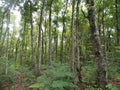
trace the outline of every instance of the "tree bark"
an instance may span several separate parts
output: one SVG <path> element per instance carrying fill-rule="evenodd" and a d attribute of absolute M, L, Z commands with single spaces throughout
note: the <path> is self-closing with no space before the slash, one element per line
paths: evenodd
<path fill-rule="evenodd" d="M 55 47 L 55 55 L 54 56 L 55 60 L 58 60 L 58 28 L 57 30 L 58 26 L 58 13 L 56 13 L 56 19 L 55 28 L 54 35 Z"/>
<path fill-rule="evenodd" d="M 60 61 L 62 64 L 63 60 L 64 55 L 63 57 L 64 53 L 63 55 L 64 51 L 63 53 L 64 46 L 63 48 L 63 43 L 65 36 L 66 30 L 65 17 L 67 8 L 68 0 L 66 1 L 65 10 L 63 12 L 63 18 L 62 16 L 63 20 L 63 23 L 62 21 L 63 25 L 62 38 L 61 43 L 60 56 Z"/>
<path fill-rule="evenodd" d="M 80 55 L 81 57 L 80 52 L 80 46 L 81 42 L 80 44 L 81 39 L 80 36 L 79 23 L 79 5 L 81 1 L 82 0 L 77 0 L 76 13 L 76 40 L 77 54 L 77 65 L 76 70 L 77 74 L 78 82 L 81 82 L 82 81 L 81 72 L 81 61 L 80 58 L 81 60 Z"/>
<path fill-rule="evenodd" d="M 29 0 L 30 4 L 30 21 L 31 31 L 30 35 L 31 33 L 31 50 L 32 48 L 31 52 L 32 56 L 31 54 L 31 67 L 34 67 L 34 46 L 33 33 L 33 25 L 32 12 L 32 4 L 31 0 Z"/>
<path fill-rule="evenodd" d="M 15 68 L 17 64 L 17 62 L 18 51 L 19 45 L 19 39 L 17 39 L 15 50 Z"/>
<path fill-rule="evenodd" d="M 101 11 L 99 7 L 98 12 L 98 24 L 99 36 L 101 36 L 101 30 L 100 17 L 100 13 Z"/>
<path fill-rule="evenodd" d="M 120 45 L 120 30 L 119 23 L 118 10 L 118 0 L 115 0 L 115 5 L 116 17 L 116 27 L 117 39 L 117 45 Z"/>
<path fill-rule="evenodd" d="M 45 22 L 45 33 L 44 31 L 45 35 L 45 39 L 44 44 L 45 49 L 44 47 L 45 51 L 44 49 L 45 54 L 44 57 L 45 55 L 44 60 L 46 65 L 48 57 L 47 53 L 47 49 L 48 51 L 47 46 L 47 21 L 46 17 L 47 17 L 46 15 L 44 20 Z M 46 12 L 47 14 L 47 11 Z"/>
<path fill-rule="evenodd" d="M 97 77 L 97 85 L 104 90 L 105 90 L 105 88 L 107 84 L 107 78 L 105 66 L 106 65 L 103 55 L 101 48 L 101 44 L 100 40 L 99 33 L 96 22 L 95 13 L 94 4 L 94 0 L 87 0 L 87 4 L 89 5 L 88 12 L 88 18 L 90 26 L 91 35 L 92 45 L 93 43 L 93 48 L 95 59 L 96 64 L 97 68 L 96 67 Z"/>
<path fill-rule="evenodd" d="M 50 0 L 50 4 L 49 8 L 50 6 L 49 11 L 49 47 L 48 51 L 49 55 L 48 54 L 49 58 L 49 65 L 52 65 L 52 39 L 51 35 L 52 31 L 51 22 L 51 18 L 52 10 L 52 6 L 53 0 Z"/>
<path fill-rule="evenodd" d="M 72 12 L 71 25 L 71 71 L 74 72 L 74 60 L 75 58 L 74 51 L 75 53 L 74 48 L 74 42 L 75 44 L 74 39 L 74 12 L 75 4 L 75 0 L 72 0 Z"/>
<path fill-rule="evenodd" d="M 107 59 L 107 46 L 108 48 L 107 43 L 108 43 L 107 40 L 107 32 L 105 28 L 105 17 L 104 6 L 105 8 L 104 4 L 105 6 L 104 1 L 103 2 L 102 0 L 103 4 L 102 17 L 102 22 L 101 20 L 102 24 L 102 29 L 103 33 L 102 31 L 103 35 L 103 39 L 102 42 L 103 40 L 104 50 L 104 58 Z"/>
<path fill-rule="evenodd" d="M 24 11 L 24 26 L 23 24 L 24 28 L 23 26 L 24 30 L 22 32 L 22 41 L 21 50 L 20 53 L 21 53 L 20 57 L 21 55 L 20 60 L 20 65 L 24 64 L 23 63 L 23 58 L 25 54 L 25 58 L 26 57 L 25 53 L 26 55 L 25 51 L 26 53 L 25 49 L 26 45 L 25 39 L 26 41 L 26 35 L 25 37 L 27 23 L 26 20 L 27 22 L 26 17 L 26 15 Z"/>
<path fill-rule="evenodd" d="M 3 30 L 4 18 L 4 14 L 2 17 L 1 23 L 1 27 L 0 30 L 1 28 L 0 33 L 0 39 L 2 42 L 2 38 Z"/>
<path fill-rule="evenodd" d="M 45 0 L 43 0 L 41 9 L 40 18 L 39 28 L 38 39 L 38 54 L 37 67 L 37 75 L 40 75 L 41 73 L 41 42 L 42 44 L 41 40 L 41 36 L 42 26 L 43 16 L 44 10 Z"/>
<path fill-rule="evenodd" d="M 41 63 L 45 63 L 43 62 L 45 53 L 44 52 L 44 35 L 43 28 L 41 34 L 42 32 L 42 39 L 41 37 L 42 41 L 41 39 L 42 43 L 42 45 L 41 52 L 42 50 L 41 57 Z"/>
<path fill-rule="evenodd" d="M 2 57 L 3 48 L 2 47 L 3 45 L 2 44 L 3 42 L 2 42 L 3 40 L 2 40 L 2 34 L 3 34 L 4 15 L 2 16 L 2 20 L 1 20 L 1 28 L 0 28 L 1 30 L 0 30 L 0 40 L 1 42 L 0 42 L 0 47 L 1 49 L 0 49 L 0 57 Z M 4 38 L 3 39 L 4 39 Z"/>
<path fill-rule="evenodd" d="M 6 48 L 6 63 L 5 74 L 9 73 L 8 72 L 8 68 L 7 70 L 8 66 L 9 54 L 9 40 L 10 36 L 9 38 L 10 34 L 9 35 L 10 31 L 8 30 L 10 30 L 9 26 L 10 22 L 10 9 L 8 9 L 7 16 L 7 29 L 6 27 L 7 31 L 6 29 L 7 33 L 7 37 Z"/>

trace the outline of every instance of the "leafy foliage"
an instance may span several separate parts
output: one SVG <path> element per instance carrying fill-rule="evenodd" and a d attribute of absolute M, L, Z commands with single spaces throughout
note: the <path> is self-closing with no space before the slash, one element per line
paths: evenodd
<path fill-rule="evenodd" d="M 67 90 L 65 89 L 73 90 L 75 87 L 74 83 L 73 85 L 74 81 L 73 79 L 75 78 L 75 77 L 73 73 L 71 73 L 70 68 L 68 65 L 64 64 L 55 64 L 52 66 L 48 67 L 48 69 L 42 72 L 44 73 L 39 77 L 38 76 L 37 83 L 30 86 L 30 88 L 38 88 L 42 89 L 44 88 L 46 90 L 46 89 L 51 90 Z"/>
<path fill-rule="evenodd" d="M 85 76 L 83 78 L 83 82 L 86 82 L 95 84 L 96 80 L 96 71 L 95 73 L 96 70 L 94 64 L 93 66 L 93 61 L 91 61 L 92 63 L 86 66 L 83 66 L 82 69 L 82 76 Z"/>
<path fill-rule="evenodd" d="M 109 83 L 106 87 L 107 87 L 107 90 L 117 90 L 119 89 L 113 86 L 113 85 Z"/>
<path fill-rule="evenodd" d="M 15 71 L 16 72 L 14 68 L 13 69 L 12 65 L 10 65 L 9 61 L 8 64 L 7 68 L 8 74 L 5 74 L 5 67 L 6 69 L 5 65 L 6 63 L 4 58 L 1 58 L 0 61 L 0 67 L 1 65 L 0 70 L 0 87 L 2 87 L 6 85 L 11 85 L 15 83 L 14 78 L 13 79 L 14 75 Z"/>

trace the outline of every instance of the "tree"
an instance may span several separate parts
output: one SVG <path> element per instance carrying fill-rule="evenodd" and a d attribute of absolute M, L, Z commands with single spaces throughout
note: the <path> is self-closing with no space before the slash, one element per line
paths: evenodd
<path fill-rule="evenodd" d="M 65 38 L 66 28 L 65 24 L 66 26 L 65 21 L 65 17 L 67 9 L 68 0 L 67 0 L 65 6 L 65 8 L 63 12 L 63 17 L 62 15 L 63 23 L 62 21 L 63 25 L 63 28 L 61 40 L 61 45 L 60 58 L 61 64 L 63 61 L 64 54 L 63 50 L 64 50 L 63 46 L 63 42 Z"/>
<path fill-rule="evenodd" d="M 119 22 L 118 11 L 119 13 L 118 9 L 119 11 L 118 6 L 118 0 L 115 0 L 115 5 L 116 17 L 116 27 L 117 39 L 117 45 L 120 45 L 120 31 Z"/>
<path fill-rule="evenodd" d="M 42 44 L 41 39 L 42 26 L 43 16 L 44 10 L 45 0 L 43 0 L 42 3 L 42 5 L 40 15 L 40 20 L 39 27 L 38 40 L 38 52 L 37 50 L 38 54 L 37 65 L 37 75 L 40 75 L 41 73 L 41 42 Z"/>
<path fill-rule="evenodd" d="M 49 55 L 48 54 L 49 58 L 49 65 L 52 65 L 52 38 L 51 34 L 52 32 L 51 19 L 52 10 L 52 6 L 53 0 L 50 0 L 50 1 L 49 5 L 50 3 L 49 8 L 49 47 L 48 51 Z"/>
<path fill-rule="evenodd" d="M 71 71 L 74 71 L 74 60 L 75 62 L 74 58 L 75 60 L 75 56 L 74 53 L 75 55 L 74 46 L 74 42 L 75 44 L 74 39 L 74 13 L 75 9 L 74 11 L 75 5 L 75 0 L 72 0 L 72 12 L 71 25 Z"/>
<path fill-rule="evenodd" d="M 97 78 L 97 82 L 98 86 L 102 88 L 104 90 L 105 90 L 107 83 L 107 73 L 105 67 L 106 63 L 105 62 L 101 48 L 101 44 L 99 34 L 98 28 L 96 22 L 95 13 L 94 4 L 94 0 L 88 0 L 87 3 L 89 5 L 88 10 L 88 18 L 90 26 L 91 36 L 92 43 L 95 59 L 96 64 L 97 68 L 96 66 Z"/>
<path fill-rule="evenodd" d="M 34 41 L 33 36 L 33 26 L 32 13 L 33 9 L 32 6 L 33 8 L 32 2 L 33 1 L 29 0 L 30 6 L 30 20 L 31 32 L 31 50 L 32 48 L 31 52 L 32 56 L 31 57 L 31 66 L 34 67 L 34 42 L 33 39 Z"/>
<path fill-rule="evenodd" d="M 9 35 L 10 31 L 8 30 L 10 30 L 9 26 L 10 22 L 10 9 L 8 9 L 7 14 L 7 26 L 6 30 L 7 32 L 7 36 L 6 49 L 6 66 L 5 73 L 8 74 L 8 66 L 9 54 L 9 43 L 10 33 Z"/>
<path fill-rule="evenodd" d="M 77 65 L 76 69 L 77 73 L 77 77 L 80 83 L 81 81 L 82 83 L 81 70 L 81 60 L 80 56 L 81 58 L 81 52 L 80 54 L 81 50 L 80 48 L 81 46 L 80 40 L 81 42 L 80 33 L 80 28 L 79 30 L 80 26 L 79 23 L 80 25 L 79 20 L 79 7 L 81 0 L 77 0 L 76 13 L 76 41 L 77 55 Z"/>

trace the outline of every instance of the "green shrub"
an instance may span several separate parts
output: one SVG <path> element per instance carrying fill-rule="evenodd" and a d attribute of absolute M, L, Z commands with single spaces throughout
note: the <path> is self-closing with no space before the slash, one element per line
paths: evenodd
<path fill-rule="evenodd" d="M 19 75 L 23 74 L 24 80 L 25 81 L 23 81 L 26 86 L 30 85 L 30 84 L 34 83 L 35 77 L 34 72 L 33 74 L 33 70 L 30 71 L 28 67 L 27 67 L 20 66 L 15 69 L 17 70 Z"/>
<path fill-rule="evenodd" d="M 116 87 L 115 87 L 110 83 L 106 86 L 107 90 L 120 90 Z"/>
<path fill-rule="evenodd" d="M 75 86 L 76 87 L 73 83 L 74 81 L 72 80 L 76 77 L 75 76 L 72 72 L 71 74 L 70 68 L 69 66 L 64 64 L 65 65 L 61 64 L 56 64 L 51 67 L 47 67 L 49 68 L 43 72 L 42 76 L 38 77 L 37 79 L 37 83 L 30 86 L 30 88 L 38 88 L 46 90 L 74 90 Z"/>
<path fill-rule="evenodd" d="M 0 87 L 2 87 L 6 85 L 11 85 L 15 83 L 14 76 L 15 70 L 12 66 L 12 64 L 11 66 L 9 62 L 7 62 L 8 64 L 7 68 L 6 66 L 5 68 L 6 64 L 6 60 L 1 58 L 0 61 Z M 6 68 L 7 70 L 7 75 L 5 72 Z"/>
<path fill-rule="evenodd" d="M 96 70 L 94 65 L 86 65 L 88 66 L 83 66 L 82 69 L 82 76 L 83 82 L 93 83 L 94 84 L 96 80 Z"/>
<path fill-rule="evenodd" d="M 26 86 L 31 84 L 35 82 L 35 76 L 32 71 L 27 71 L 29 72 L 25 72 L 25 76 L 24 81 Z"/>

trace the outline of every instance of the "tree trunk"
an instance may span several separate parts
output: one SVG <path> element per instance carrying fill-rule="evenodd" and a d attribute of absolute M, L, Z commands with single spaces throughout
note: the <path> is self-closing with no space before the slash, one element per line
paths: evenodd
<path fill-rule="evenodd" d="M 45 38 L 44 45 L 45 49 L 44 47 L 45 51 L 44 49 L 45 53 L 44 57 L 45 55 L 44 60 L 46 65 L 48 57 L 47 52 L 47 20 L 45 15 L 45 21 L 44 19 L 45 23 Z M 46 12 L 47 14 L 47 11 Z"/>
<path fill-rule="evenodd" d="M 7 70 L 8 66 L 9 54 L 9 40 L 10 36 L 9 38 L 10 34 L 9 35 L 10 31 L 8 30 L 10 30 L 9 26 L 10 22 L 10 10 L 8 8 L 7 17 L 7 29 L 6 27 L 7 31 L 6 29 L 7 33 L 7 37 L 6 48 L 6 63 L 5 74 L 9 73 L 8 72 L 8 68 Z"/>
<path fill-rule="evenodd" d="M 39 30 L 38 37 L 38 54 L 37 67 L 37 75 L 40 75 L 41 73 L 40 69 L 41 71 L 41 36 L 42 26 L 43 16 L 44 10 L 45 0 L 43 0 L 41 9 L 40 18 Z"/>
<path fill-rule="evenodd" d="M 0 30 L 1 28 L 0 33 L 0 42 L 1 40 L 0 45 L 0 49 L 1 47 L 0 51 L 0 57 L 2 57 L 3 48 L 2 47 L 3 46 L 2 43 L 3 43 L 2 40 L 3 29 L 4 19 L 4 14 L 1 21 L 1 26 Z"/>
<path fill-rule="evenodd" d="M 7 33 L 7 28 L 4 34 L 3 33 L 3 29 L 5 16 L 7 12 L 7 9 L 3 14 L 1 23 L 1 27 L 0 30 L 1 28 L 1 33 L 0 38 L 1 42 L 0 43 L 1 47 L 3 47 L 6 37 Z M 4 51 L 4 48 L 1 48 L 0 53 L 0 57 L 1 57 Z M 3 34 L 3 35 L 2 36 L 2 34 Z"/>
<path fill-rule="evenodd" d="M 101 36 L 101 29 L 100 18 L 100 9 L 99 7 L 98 14 L 98 26 L 99 36 Z"/>
<path fill-rule="evenodd" d="M 52 39 L 51 34 L 52 36 L 51 32 L 52 33 L 51 20 L 52 7 L 53 0 L 50 0 L 50 4 L 49 15 L 49 47 L 48 51 L 49 55 L 48 54 L 49 58 L 49 65 L 52 65 Z"/>
<path fill-rule="evenodd" d="M 65 18 L 67 8 L 68 0 L 66 1 L 65 10 L 63 12 L 63 18 L 62 16 L 63 20 L 63 23 L 62 21 L 63 25 L 62 37 L 61 44 L 60 54 L 60 58 L 61 64 L 63 61 L 63 56 L 64 58 L 63 54 L 64 56 L 63 52 L 64 54 L 63 50 L 64 48 L 63 47 L 63 43 L 65 36 L 66 31 Z"/>
<path fill-rule="evenodd" d="M 81 41 L 80 37 L 79 24 L 79 5 L 81 1 L 82 0 L 77 0 L 76 14 L 76 40 L 77 54 L 77 65 L 76 69 L 77 75 L 78 83 L 82 81 L 81 72 L 81 61 L 80 58 L 81 60 L 80 55 L 81 57 L 80 52 L 80 41 Z"/>
<path fill-rule="evenodd" d="M 1 23 L 1 27 L 0 30 L 1 28 L 0 33 L 0 39 L 2 42 L 2 38 L 3 30 L 4 18 L 4 14 L 2 17 Z"/>
<path fill-rule="evenodd" d="M 55 42 L 55 55 L 54 56 L 55 60 L 58 60 L 58 28 L 57 30 L 58 26 L 58 12 L 56 16 L 57 17 L 55 25 L 54 40 Z"/>
<path fill-rule="evenodd" d="M 116 11 L 115 9 L 116 13 L 116 27 L 117 39 L 117 45 L 120 45 L 120 31 L 119 22 L 118 11 L 119 13 L 118 8 L 118 0 L 115 0 L 115 7 Z"/>
<path fill-rule="evenodd" d="M 33 34 L 33 25 L 32 12 L 32 4 L 31 0 L 29 0 L 30 4 L 30 20 L 31 32 L 31 50 L 32 48 L 31 52 L 32 56 L 31 54 L 31 67 L 34 67 L 34 47 Z"/>
<path fill-rule="evenodd" d="M 101 44 L 100 40 L 99 33 L 96 23 L 95 14 L 94 4 L 94 0 L 87 0 L 87 4 L 89 5 L 88 14 L 88 18 L 90 26 L 91 36 L 93 47 L 94 54 L 95 58 L 96 66 L 97 66 L 96 70 L 97 74 L 97 85 L 103 89 L 104 90 L 105 90 L 106 84 L 107 86 L 107 79 L 106 75 L 107 77 L 106 72 L 105 65 L 106 65 L 103 55 L 101 48 Z"/>
<path fill-rule="evenodd" d="M 72 12 L 71 25 L 71 70 L 73 73 L 74 69 L 74 61 L 75 57 L 74 52 L 74 42 L 75 44 L 74 39 L 74 12 L 75 4 L 75 0 L 72 0 Z"/>
<path fill-rule="evenodd" d="M 23 63 L 23 58 L 26 51 L 25 50 L 26 45 L 25 44 L 26 36 L 25 38 L 26 26 L 26 20 L 25 11 L 24 13 L 24 29 L 22 33 L 22 44 L 21 49 L 21 53 L 20 57 L 21 55 L 20 60 L 20 65 L 24 64 Z"/>
<path fill-rule="evenodd" d="M 45 53 L 44 52 L 44 42 L 45 38 L 44 40 L 44 33 L 42 29 L 42 47 L 41 52 L 42 50 L 41 57 L 41 62 L 43 65 L 44 61 L 43 63 Z"/>
<path fill-rule="evenodd" d="M 102 42 L 103 40 L 104 50 L 104 57 L 106 61 L 107 58 L 107 46 L 108 48 L 107 43 L 107 32 L 105 28 L 105 17 L 104 6 L 104 2 L 103 0 L 103 4 L 102 17 L 102 22 L 101 20 L 102 24 L 103 35 L 103 39 Z"/>
<path fill-rule="evenodd" d="M 16 43 L 15 54 L 15 68 L 17 64 L 17 62 L 18 51 L 19 43 L 19 38 Z"/>

